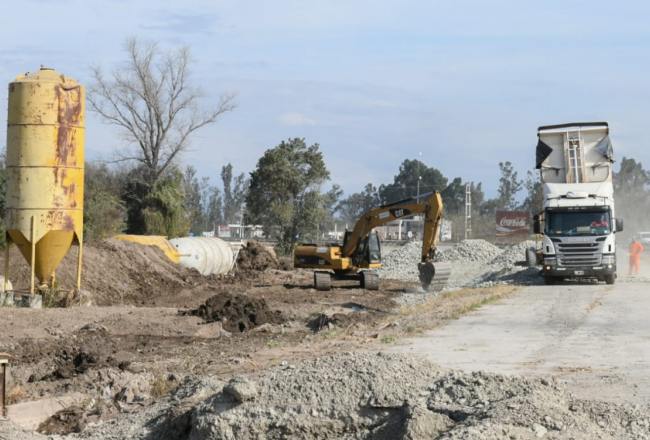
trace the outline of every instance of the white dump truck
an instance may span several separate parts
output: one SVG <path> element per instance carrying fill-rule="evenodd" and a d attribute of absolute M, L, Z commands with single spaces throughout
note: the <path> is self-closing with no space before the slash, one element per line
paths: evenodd
<path fill-rule="evenodd" d="M 612 175 L 614 159 L 608 124 L 604 122 L 587 122 L 545 126 L 539 127 L 536 154 L 536 168 L 540 170 L 544 197 L 543 212 L 534 216 L 534 232 L 542 235 L 541 248 L 537 249 L 536 259 L 542 266 L 542 274 L 547 285 L 566 278 L 591 278 L 613 284 L 616 278 L 616 248 L 615 233 L 623 230 L 623 221 L 615 216 Z"/>

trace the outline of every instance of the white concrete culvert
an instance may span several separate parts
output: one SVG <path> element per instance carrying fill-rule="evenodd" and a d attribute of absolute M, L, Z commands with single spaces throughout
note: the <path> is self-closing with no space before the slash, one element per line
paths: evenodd
<path fill-rule="evenodd" d="M 248 380 L 255 395 L 244 400 L 233 398 L 224 382 L 204 394 L 186 381 L 183 386 L 192 388 L 192 393 L 174 393 L 165 404 L 145 411 L 125 415 L 117 422 L 88 427 L 85 433 L 67 437 L 110 440 L 124 438 L 174 440 L 247 440 L 267 438 L 309 439 L 421 439 L 426 438 L 457 439 L 538 438 L 615 439 L 626 438 L 649 439 L 650 409 L 646 406 L 630 406 L 608 403 L 576 400 L 552 379 L 539 378 L 529 379 L 478 372 L 470 373 L 443 371 L 425 360 L 403 355 L 372 353 L 345 353 L 274 368 Z M 197 394 L 204 399 L 197 403 Z"/>

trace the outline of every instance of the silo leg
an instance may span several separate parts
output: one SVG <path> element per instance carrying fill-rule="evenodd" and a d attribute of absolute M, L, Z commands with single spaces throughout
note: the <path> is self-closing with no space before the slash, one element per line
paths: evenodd
<path fill-rule="evenodd" d="M 31 232 L 30 236 L 31 246 L 31 264 L 30 262 L 31 270 L 30 293 L 33 296 L 35 292 L 35 254 L 36 250 L 35 235 L 36 237 L 35 228 L 35 220 L 33 215 L 31 218 Z"/>

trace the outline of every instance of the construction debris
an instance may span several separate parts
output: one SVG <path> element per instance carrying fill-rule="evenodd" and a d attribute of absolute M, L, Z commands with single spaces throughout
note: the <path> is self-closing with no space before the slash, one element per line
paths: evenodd
<path fill-rule="evenodd" d="M 282 438 L 320 439 L 325 438 L 419 439 L 424 438 L 458 439 L 477 438 L 491 439 L 502 438 L 534 439 L 539 438 L 649 438 L 650 407 L 636 406 L 574 399 L 555 379 L 511 377 L 481 372 L 467 373 L 442 371 L 427 361 L 406 356 L 377 353 L 343 353 L 293 364 L 286 363 L 265 372 L 253 382 L 242 377 L 235 380 L 241 392 L 233 393 L 233 382 L 203 393 L 206 382 L 186 381 L 169 398 L 146 410 L 125 414 L 120 423 L 106 423 L 89 427 L 80 435 L 73 434 L 69 438 L 114 440 L 128 438 L 188 439 L 192 440 Z"/>

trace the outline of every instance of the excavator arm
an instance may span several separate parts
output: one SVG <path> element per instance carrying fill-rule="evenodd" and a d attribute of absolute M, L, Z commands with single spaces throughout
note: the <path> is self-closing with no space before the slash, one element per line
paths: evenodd
<path fill-rule="evenodd" d="M 424 288 L 428 289 L 436 276 L 443 284 L 449 276 L 447 267 L 440 269 L 438 264 L 434 268 L 433 261 L 442 222 L 443 204 L 439 191 L 421 195 L 422 202 L 414 198 L 404 200 L 372 209 L 362 216 L 356 223 L 343 246 L 342 257 L 352 257 L 356 252 L 360 244 L 370 233 L 373 228 L 386 224 L 393 221 L 419 214 L 424 214 L 424 224 L 421 260 L 418 266 L 420 280 Z"/>

